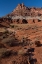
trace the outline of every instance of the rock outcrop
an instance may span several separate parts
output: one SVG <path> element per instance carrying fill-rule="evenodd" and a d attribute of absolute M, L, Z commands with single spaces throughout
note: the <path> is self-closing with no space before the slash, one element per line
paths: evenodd
<path fill-rule="evenodd" d="M 22 3 L 23 4 L 18 4 L 18 6 L 9 14 L 8 14 L 5 16 L 1 18 L 0 19 L 0 27 L 3 27 L 1 26 L 5 27 L 6 26 L 7 27 L 8 25 L 8 28 L 11 23 L 18 24 L 26 24 L 24 23 L 28 24 L 26 23 L 32 23 L 41 22 L 42 20 L 42 8 L 37 8 L 33 7 L 31 8 L 27 7 Z"/>
<path fill-rule="evenodd" d="M 21 16 L 19 15 L 24 16 L 42 16 L 42 8 L 37 8 L 33 7 L 31 8 L 27 7 L 22 3 L 23 4 L 18 4 L 18 6 L 12 11 L 13 12 L 7 15 L 10 16 Z"/>

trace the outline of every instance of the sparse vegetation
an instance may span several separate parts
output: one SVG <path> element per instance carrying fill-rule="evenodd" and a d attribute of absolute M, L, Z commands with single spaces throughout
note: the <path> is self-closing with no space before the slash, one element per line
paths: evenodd
<path fill-rule="evenodd" d="M 38 40 L 39 41 L 35 41 L 35 44 L 36 46 L 40 46 L 41 44 L 42 43 Z"/>
<path fill-rule="evenodd" d="M 3 38 L 2 43 L 7 45 L 11 47 L 19 45 L 19 42 L 16 38 L 12 37 L 13 38 L 9 37 L 4 39 Z"/>
<path fill-rule="evenodd" d="M 33 8 L 26 7 L 22 2 L 22 4 L 18 4 L 18 5 L 15 10 L 11 11 L 13 12 L 8 14 L 8 15 L 1 17 L 0 18 L 0 64 L 42 64 L 42 8 L 38 9 L 40 8 L 31 7 Z"/>
<path fill-rule="evenodd" d="M 6 48 L 5 45 L 0 42 L 0 48 Z"/>
<path fill-rule="evenodd" d="M 0 58 L 2 58 L 9 57 L 11 53 L 11 50 L 9 50 L 5 48 L 1 48 L 0 51 Z"/>

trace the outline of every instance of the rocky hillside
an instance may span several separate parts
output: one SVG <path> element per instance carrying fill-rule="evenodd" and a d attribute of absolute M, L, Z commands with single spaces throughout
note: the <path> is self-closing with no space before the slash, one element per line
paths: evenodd
<path fill-rule="evenodd" d="M 13 10 L 11 14 L 8 14 L 8 16 L 21 16 L 19 15 L 24 16 L 42 16 L 42 8 L 38 8 L 32 7 L 33 8 L 27 7 L 22 3 L 23 4 L 18 4 L 16 8 Z"/>
<path fill-rule="evenodd" d="M 35 7 L 30 8 L 26 7 L 23 3 L 21 4 L 17 4 L 19 5 L 15 8 L 17 9 L 12 10 L 14 11 L 12 12 L 9 14 L 8 14 L 5 16 L 1 18 L 0 19 L 0 64 L 42 64 L 42 8 L 33 8 Z"/>
<path fill-rule="evenodd" d="M 6 27 L 4 26 L 8 27 L 6 26 L 10 27 L 8 26 L 13 23 L 14 24 L 23 24 L 27 23 L 25 24 L 29 23 L 33 23 L 42 22 L 42 8 L 38 8 L 32 7 L 33 8 L 27 7 L 22 3 L 23 4 L 18 4 L 16 8 L 9 14 L 8 14 L 5 16 L 1 18 L 0 19 L 0 27 Z"/>

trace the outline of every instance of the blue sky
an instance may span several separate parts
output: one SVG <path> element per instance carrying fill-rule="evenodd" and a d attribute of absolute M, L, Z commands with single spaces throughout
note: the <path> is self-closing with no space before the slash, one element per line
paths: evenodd
<path fill-rule="evenodd" d="M 24 6 L 33 7 L 42 7 L 42 0 L 0 0 L 0 17 L 12 12 L 15 7 L 20 3 L 24 3 L 26 5 Z"/>

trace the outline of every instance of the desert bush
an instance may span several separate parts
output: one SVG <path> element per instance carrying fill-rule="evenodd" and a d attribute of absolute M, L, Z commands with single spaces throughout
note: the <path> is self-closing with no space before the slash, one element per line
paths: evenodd
<path fill-rule="evenodd" d="M 12 64 L 18 64 L 18 62 L 16 61 L 12 61 Z"/>
<path fill-rule="evenodd" d="M 8 33 L 8 30 L 7 30 L 3 32 L 5 33 L 4 34 Z"/>
<path fill-rule="evenodd" d="M 19 42 L 16 38 L 12 37 L 9 37 L 4 39 L 3 38 L 2 43 L 6 44 L 6 45 L 11 47 L 16 46 L 20 45 L 19 44 Z"/>
<path fill-rule="evenodd" d="M 25 59 L 21 61 L 20 64 L 28 64 L 28 63 L 27 59 Z"/>
<path fill-rule="evenodd" d="M 21 41 L 21 44 L 24 46 L 26 46 L 28 42 L 28 38 L 23 37 Z"/>
<path fill-rule="evenodd" d="M 29 45 L 27 46 L 31 46 L 33 44 L 30 39 L 29 40 L 27 36 L 26 38 L 23 37 L 21 41 L 21 44 L 24 46 Z"/>
<path fill-rule="evenodd" d="M 0 51 L 0 58 L 10 57 L 8 56 L 10 56 L 12 51 L 5 48 L 1 48 Z"/>
<path fill-rule="evenodd" d="M 14 25 L 11 25 L 11 28 L 14 28 Z"/>
<path fill-rule="evenodd" d="M 6 48 L 4 44 L 0 43 L 0 48 Z"/>
<path fill-rule="evenodd" d="M 3 34 L 2 38 L 3 36 L 3 40 L 4 39 L 8 37 L 8 35 L 7 34 Z"/>
<path fill-rule="evenodd" d="M 18 52 L 16 51 L 12 51 L 13 56 L 14 55 L 18 55 Z"/>
<path fill-rule="evenodd" d="M 35 41 L 35 45 L 38 46 L 42 45 L 41 44 L 41 42 L 39 41 Z"/>
<path fill-rule="evenodd" d="M 34 48 L 30 48 L 29 50 L 28 48 L 28 52 L 34 52 L 35 49 Z"/>
<path fill-rule="evenodd" d="M 29 63 L 32 64 L 37 64 L 37 59 L 35 58 L 30 57 L 29 59 Z"/>

